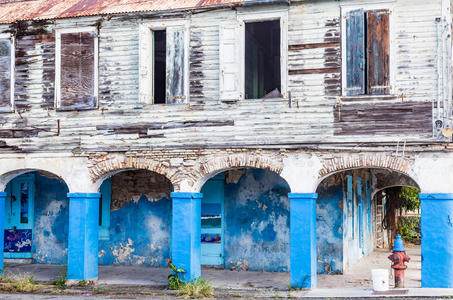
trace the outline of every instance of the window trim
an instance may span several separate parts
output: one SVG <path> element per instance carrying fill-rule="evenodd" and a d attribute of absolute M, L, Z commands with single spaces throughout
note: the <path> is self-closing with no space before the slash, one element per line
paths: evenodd
<path fill-rule="evenodd" d="M 395 58 L 396 60 L 395 34 L 396 33 L 394 11 L 395 1 L 381 1 L 383 2 L 373 3 L 347 4 L 340 4 L 341 16 L 341 94 L 342 98 L 356 98 L 360 97 L 365 98 L 385 98 L 394 95 L 395 91 Z M 346 91 L 347 81 L 347 70 L 346 47 L 346 17 L 349 12 L 358 9 L 363 9 L 364 11 L 383 10 L 389 10 L 389 93 L 384 95 L 376 95 L 364 94 L 352 96 L 348 96 Z"/>
<path fill-rule="evenodd" d="M 15 91 L 15 39 L 14 35 L 10 34 L 0 34 L 0 39 L 5 40 L 10 40 L 10 72 L 10 107 L 0 108 L 0 113 L 5 112 L 14 112 L 15 110 L 15 101 L 14 97 Z"/>
<path fill-rule="evenodd" d="M 98 28 L 91 26 L 89 27 L 85 27 L 63 28 L 55 29 L 55 97 L 54 105 L 57 110 L 64 111 L 82 110 L 99 109 L 99 41 Z M 83 32 L 93 32 L 94 34 L 94 96 L 96 99 L 96 104 L 94 107 L 80 108 L 79 109 L 73 108 L 62 108 L 61 105 L 61 34 L 72 33 L 80 33 Z"/>
<path fill-rule="evenodd" d="M 152 67 L 154 53 L 151 48 L 152 44 L 149 43 L 149 39 L 152 38 L 152 31 L 165 30 L 169 27 L 184 27 L 184 89 L 185 97 L 184 102 L 178 105 L 190 103 L 190 86 L 189 88 L 190 81 L 189 75 L 190 35 L 190 22 L 186 19 L 181 19 L 173 20 L 169 19 L 164 21 L 148 21 L 144 22 L 139 25 L 139 70 L 140 68 L 139 77 L 139 102 L 141 103 L 155 105 L 171 105 L 166 103 L 154 103 L 154 82 L 153 65 Z M 170 104 L 174 106 L 179 104 Z M 146 71 L 151 68 L 150 72 Z M 149 65 L 146 68 L 145 65 Z"/>
<path fill-rule="evenodd" d="M 238 12 L 237 18 L 239 23 L 240 31 L 240 59 L 239 57 L 240 69 L 239 85 L 241 96 L 241 100 L 245 100 L 245 23 L 280 20 L 280 58 L 281 88 L 280 92 L 283 99 L 287 98 L 288 86 L 288 10 L 282 10 L 278 11 L 272 10 L 265 10 L 267 11 L 247 12 Z"/>

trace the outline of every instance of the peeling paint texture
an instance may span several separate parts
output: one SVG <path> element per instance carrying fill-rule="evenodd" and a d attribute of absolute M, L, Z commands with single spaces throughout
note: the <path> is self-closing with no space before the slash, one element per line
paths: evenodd
<path fill-rule="evenodd" d="M 46 177 L 36 174 L 35 177 L 36 195 L 35 204 L 35 214 L 32 249 L 35 263 L 54 264 L 67 264 L 67 259 L 68 219 L 68 208 L 69 202 L 66 195 L 68 190 L 65 184 L 55 179 Z"/>
<path fill-rule="evenodd" d="M 166 267 L 170 256 L 169 252 L 170 246 L 171 218 L 171 203 L 169 199 L 163 198 L 157 201 L 150 201 L 143 194 L 137 202 L 131 201 L 119 209 L 111 212 L 109 235 L 109 240 L 103 240 L 99 242 L 99 263 L 102 265 L 140 265 L 156 267 Z"/>
<path fill-rule="evenodd" d="M 289 188 L 286 182 L 278 175 L 268 171 L 248 168 L 237 184 L 226 184 L 225 189 L 225 268 L 242 270 L 289 271 L 289 200 L 287 196 Z"/>

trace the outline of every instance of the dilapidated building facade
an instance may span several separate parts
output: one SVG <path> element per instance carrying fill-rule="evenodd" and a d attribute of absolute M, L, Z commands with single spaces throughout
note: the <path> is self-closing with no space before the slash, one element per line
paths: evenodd
<path fill-rule="evenodd" d="M 390 186 L 414 186 L 422 191 L 422 287 L 453 287 L 453 192 L 451 40 L 450 2 L 445 0 L 369 0 L 246 0 L 184 1 L 0 0 L 0 160 L 1 218 L 4 222 L 4 259 L 29 259 L 37 263 L 68 264 L 68 280 L 95 280 L 99 263 L 164 267 L 170 262 L 187 270 L 187 281 L 200 276 L 200 265 L 237 269 L 291 272 L 291 286 L 316 287 L 316 273 L 342 273 L 375 248 L 375 193 Z"/>

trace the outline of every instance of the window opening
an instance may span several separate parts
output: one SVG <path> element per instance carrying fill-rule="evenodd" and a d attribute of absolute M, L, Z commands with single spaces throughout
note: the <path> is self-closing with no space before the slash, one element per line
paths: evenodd
<path fill-rule="evenodd" d="M 28 222 L 29 202 L 28 204 L 29 196 L 29 192 L 28 183 L 21 183 L 20 186 L 20 223 L 25 224 L 29 223 Z"/>
<path fill-rule="evenodd" d="M 282 97 L 281 90 L 281 53 L 280 20 L 272 21 L 245 23 L 245 99 L 271 98 L 278 98 Z"/>
<path fill-rule="evenodd" d="M 166 30 L 157 30 L 153 32 L 153 43 L 154 47 L 153 54 L 154 69 L 153 84 L 154 89 L 153 92 L 154 94 L 153 98 L 155 104 L 166 104 Z"/>

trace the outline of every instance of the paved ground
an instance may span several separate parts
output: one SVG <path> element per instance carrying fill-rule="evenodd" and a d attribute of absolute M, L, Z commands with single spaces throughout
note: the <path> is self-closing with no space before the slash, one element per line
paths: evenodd
<path fill-rule="evenodd" d="M 289 273 L 269 272 L 251 272 L 207 269 L 202 271 L 202 278 L 208 279 L 213 286 L 218 288 L 239 289 L 246 289 L 263 288 L 285 290 L 289 289 Z M 343 275 L 318 275 L 318 288 L 352 288 L 356 287 L 365 288 L 372 288 L 371 273 L 371 269 L 379 268 L 390 269 L 390 262 L 387 257 L 390 253 L 387 251 L 377 250 L 363 260 Z M 124 266 L 100 266 L 99 271 L 99 284 L 112 285 L 142 285 L 165 286 L 167 283 L 167 277 L 170 271 L 165 268 L 155 268 Z M 14 264 L 6 264 L 5 271 L 15 274 L 28 273 L 33 274 L 36 281 L 51 281 L 57 278 L 64 270 L 65 266 L 59 265 L 50 265 L 28 264 L 24 265 Z M 406 272 L 406 287 L 411 288 L 415 288 L 420 287 L 421 271 L 421 265 L 420 246 L 417 247 L 407 248 L 407 252 L 411 259 Z M 393 276 L 390 280 L 390 285 L 393 286 Z"/>
<path fill-rule="evenodd" d="M 319 275 L 318 280 L 318 288 L 311 290 L 289 291 L 289 273 L 251 272 L 206 269 L 202 271 L 202 277 L 209 280 L 212 286 L 216 288 L 215 292 L 218 298 L 224 299 L 241 297 L 246 299 L 308 297 L 312 299 L 321 299 L 332 298 L 341 299 L 356 298 L 379 299 L 390 296 L 394 299 L 422 299 L 431 298 L 440 299 L 444 297 L 453 298 L 453 289 L 420 289 L 421 260 L 419 247 L 408 248 L 408 254 L 411 258 L 406 275 L 406 290 L 390 290 L 388 295 L 377 295 L 372 290 L 371 269 L 378 268 L 389 268 L 391 262 L 386 258 L 390 253 L 386 251 L 376 251 L 358 264 L 344 275 Z M 69 292 L 74 296 L 52 295 L 10 295 L 0 294 L 0 299 L 40 299 L 129 299 L 133 298 L 148 299 L 173 299 L 176 292 L 163 289 L 167 282 L 168 269 L 124 266 L 100 266 L 99 271 L 99 282 L 97 286 L 75 291 L 80 295 L 74 295 L 74 290 Z M 29 273 L 34 275 L 35 280 L 48 282 L 57 278 L 64 270 L 66 266 L 56 265 L 45 265 L 29 264 L 25 265 L 7 264 L 5 268 L 6 273 L 18 274 Z M 99 291 L 107 291 L 107 295 L 99 295 Z"/>

